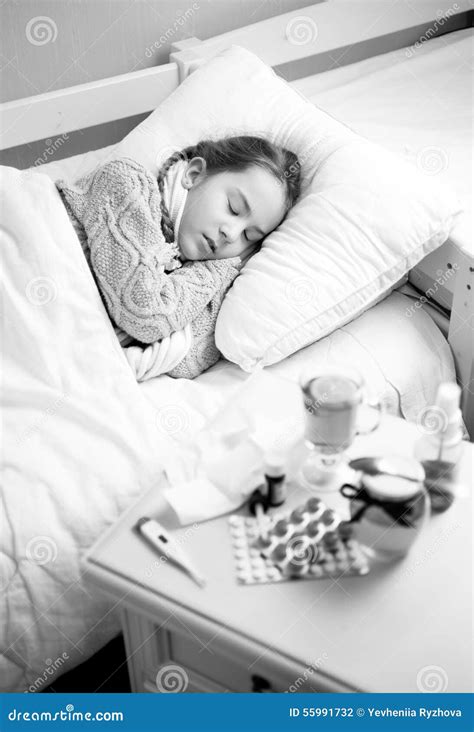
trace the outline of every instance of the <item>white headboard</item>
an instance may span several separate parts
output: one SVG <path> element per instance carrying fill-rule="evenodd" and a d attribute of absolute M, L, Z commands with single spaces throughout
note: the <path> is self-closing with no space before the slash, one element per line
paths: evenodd
<path fill-rule="evenodd" d="M 324 0 L 318 3 L 229 32 L 204 41 L 192 38 L 173 44 L 169 63 L 55 91 L 0 104 L 0 150 L 47 138 L 151 111 L 174 90 L 186 75 L 206 59 L 232 44 L 240 45 L 255 53 L 281 76 L 289 81 L 337 66 L 344 65 L 381 53 L 413 44 L 422 36 L 431 37 L 469 26 L 474 12 L 469 0 L 458 0 L 454 3 L 441 0 L 358 0 L 355 9 L 354 0 Z M 311 34 L 309 43 L 301 34 Z"/>

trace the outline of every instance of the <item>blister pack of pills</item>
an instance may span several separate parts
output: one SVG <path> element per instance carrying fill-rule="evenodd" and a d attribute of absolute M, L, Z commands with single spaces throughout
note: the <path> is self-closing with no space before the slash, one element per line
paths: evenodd
<path fill-rule="evenodd" d="M 264 528 L 256 518 L 234 515 L 229 518 L 229 524 L 236 572 L 238 582 L 245 585 L 285 581 L 295 579 L 322 579 L 353 575 L 366 575 L 369 571 L 369 564 L 358 543 L 353 537 L 351 524 L 341 521 L 338 515 L 317 498 L 312 498 L 289 514 L 272 517 Z"/>

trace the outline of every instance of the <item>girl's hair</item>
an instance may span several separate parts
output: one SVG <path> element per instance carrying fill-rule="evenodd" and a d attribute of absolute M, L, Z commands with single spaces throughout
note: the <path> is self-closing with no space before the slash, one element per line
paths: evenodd
<path fill-rule="evenodd" d="M 276 145 L 264 138 L 253 136 L 235 136 L 212 140 L 203 140 L 196 144 L 177 151 L 166 160 L 160 169 L 157 180 L 161 196 L 162 230 L 167 242 L 174 242 L 174 228 L 169 213 L 165 204 L 163 192 L 164 180 L 169 169 L 180 160 L 188 161 L 195 157 L 203 157 L 206 162 L 206 175 L 211 175 L 223 172 L 234 171 L 242 171 L 253 165 L 258 165 L 272 174 L 284 185 L 286 213 L 295 204 L 300 192 L 300 164 L 296 155 L 292 152 Z"/>

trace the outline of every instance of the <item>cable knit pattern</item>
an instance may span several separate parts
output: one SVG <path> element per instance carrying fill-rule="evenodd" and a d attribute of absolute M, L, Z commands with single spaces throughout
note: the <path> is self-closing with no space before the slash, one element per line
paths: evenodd
<path fill-rule="evenodd" d="M 218 314 L 228 287 L 224 282 L 219 291 L 215 293 L 213 298 L 192 323 L 193 345 L 184 358 L 168 373 L 175 378 L 194 378 L 219 360 L 221 355 L 215 344 L 214 334 Z"/>
<path fill-rule="evenodd" d="M 157 182 L 146 168 L 130 158 L 122 158 L 104 163 L 73 185 L 64 180 L 55 181 L 62 196 L 69 214 L 81 224 L 86 234 L 90 251 L 90 264 L 111 319 L 127 333 L 142 343 L 153 343 L 190 324 L 194 337 L 192 347 L 184 360 L 178 375 L 191 379 L 217 361 L 220 356 L 214 341 L 215 320 L 225 293 L 239 272 L 240 258 L 187 262 L 180 267 L 178 245 L 165 241 L 161 228 L 160 195 Z"/>

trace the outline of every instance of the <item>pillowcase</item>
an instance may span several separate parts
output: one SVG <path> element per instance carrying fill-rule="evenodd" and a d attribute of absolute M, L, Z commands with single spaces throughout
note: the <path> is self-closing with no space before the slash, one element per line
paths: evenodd
<path fill-rule="evenodd" d="M 408 270 L 445 241 L 461 208 L 453 196 L 404 160 L 366 140 L 306 100 L 254 54 L 236 45 L 214 56 L 189 76 L 155 111 L 115 147 L 114 156 L 130 155 L 155 173 L 171 152 L 209 137 L 216 139 L 225 135 L 258 134 L 297 153 L 302 169 L 302 195 L 283 223 L 267 237 L 260 252 L 250 260 L 225 299 L 217 321 L 216 342 L 223 355 L 246 370 L 276 362 L 347 323 L 389 293 Z"/>

